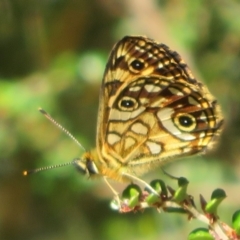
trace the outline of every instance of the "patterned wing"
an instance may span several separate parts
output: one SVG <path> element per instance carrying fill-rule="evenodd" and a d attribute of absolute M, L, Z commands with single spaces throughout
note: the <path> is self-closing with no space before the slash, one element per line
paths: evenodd
<path fill-rule="evenodd" d="M 155 165 L 177 157 L 194 154 L 205 150 L 214 137 L 219 134 L 223 119 L 218 105 L 205 86 L 194 78 L 185 63 L 177 53 L 169 49 L 166 45 L 157 43 L 150 39 L 143 37 L 125 37 L 115 45 L 112 51 L 106 68 L 101 90 L 98 122 L 97 149 L 100 160 L 110 168 L 114 169 L 124 167 L 130 172 L 139 175 Z"/>

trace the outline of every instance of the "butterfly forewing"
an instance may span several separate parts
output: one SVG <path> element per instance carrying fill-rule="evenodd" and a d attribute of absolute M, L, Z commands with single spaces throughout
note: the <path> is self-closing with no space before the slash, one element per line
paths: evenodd
<path fill-rule="evenodd" d="M 99 159 L 101 163 L 99 167 L 103 173 L 117 180 L 123 171 L 138 175 L 147 171 L 157 164 L 161 164 L 171 159 L 204 151 L 214 137 L 219 135 L 222 118 L 218 105 L 206 87 L 194 78 L 187 66 L 178 54 L 163 44 L 159 44 L 150 39 L 143 37 L 125 37 L 115 45 L 112 51 L 106 68 L 102 85 L 98 120 L 97 149 Z"/>

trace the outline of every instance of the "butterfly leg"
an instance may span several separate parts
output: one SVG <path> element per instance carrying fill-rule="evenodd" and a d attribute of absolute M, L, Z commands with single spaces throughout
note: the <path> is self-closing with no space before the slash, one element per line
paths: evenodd
<path fill-rule="evenodd" d="M 113 193 L 117 202 L 117 203 L 120 209 L 121 205 L 121 202 L 119 197 L 119 193 L 114 189 L 108 181 L 106 176 L 103 177 L 103 178 L 105 182 L 110 189 Z"/>

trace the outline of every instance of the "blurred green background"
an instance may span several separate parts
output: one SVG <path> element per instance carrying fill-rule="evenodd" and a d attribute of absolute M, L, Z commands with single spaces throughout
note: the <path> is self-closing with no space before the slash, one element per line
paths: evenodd
<path fill-rule="evenodd" d="M 72 166 L 65 167 L 23 177 L 21 171 L 70 161 L 84 153 L 75 143 L 37 111 L 38 107 L 42 107 L 73 134 L 87 150 L 95 147 L 96 122 L 98 103 L 98 93 L 108 55 L 114 43 L 126 35 L 146 35 L 166 44 L 179 52 L 191 68 L 195 76 L 205 82 L 222 106 L 226 121 L 224 131 L 217 149 L 202 157 L 191 157 L 182 161 L 177 161 L 167 165 L 164 169 L 173 175 L 187 177 L 190 182 L 189 192 L 195 197 L 197 204 L 200 193 L 208 199 L 215 188 L 220 187 L 224 188 L 228 196 L 219 211 L 220 218 L 229 224 L 234 210 L 240 208 L 240 163 L 240 20 L 240 2 L 232 0 L 207 1 L 197 0 L 191 1 L 161 0 L 94 0 L 90 1 L 78 0 L 0 0 L 0 226 L 0 239 L 7 240 L 21 239 L 42 240 L 83 239 L 87 240 L 98 239 L 110 240 L 157 239 L 175 239 L 184 240 L 191 230 L 204 224 L 194 220 L 188 223 L 186 216 L 173 214 L 159 213 L 154 209 L 149 209 L 141 213 L 120 214 L 110 209 L 109 204 L 112 198 L 112 194 L 102 180 L 89 180 L 80 175 Z M 146 181 L 163 176 L 159 170 L 144 177 Z M 168 178 L 167 183 L 173 187 L 177 184 Z M 117 183 L 116 188 L 120 191 L 125 185 Z"/>

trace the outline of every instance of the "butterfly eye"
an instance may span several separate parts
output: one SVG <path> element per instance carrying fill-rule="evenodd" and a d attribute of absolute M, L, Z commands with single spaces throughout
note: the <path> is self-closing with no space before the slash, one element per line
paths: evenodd
<path fill-rule="evenodd" d="M 132 61 L 129 66 L 131 72 L 132 71 L 134 73 L 138 73 L 140 71 L 145 67 L 144 62 L 142 59 L 136 59 Z"/>
<path fill-rule="evenodd" d="M 138 107 L 138 103 L 134 98 L 128 97 L 126 97 L 126 96 L 122 98 L 118 103 L 118 107 L 122 110 L 126 111 L 130 111 L 134 110 Z"/>
<path fill-rule="evenodd" d="M 195 118 L 191 115 L 186 113 L 182 113 L 177 115 L 176 115 L 174 119 L 174 122 L 177 127 L 181 130 L 187 132 L 193 131 L 196 127 L 196 122 Z"/>

